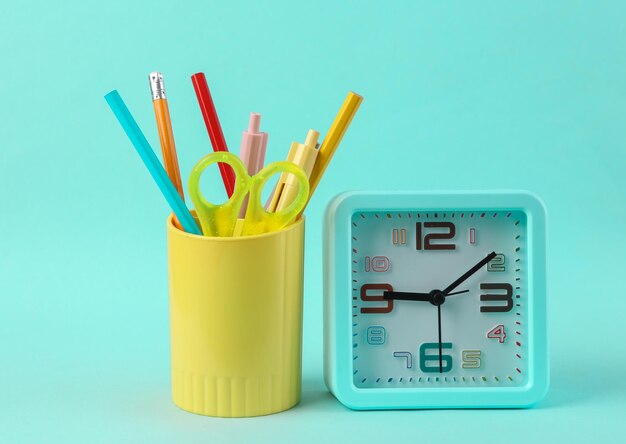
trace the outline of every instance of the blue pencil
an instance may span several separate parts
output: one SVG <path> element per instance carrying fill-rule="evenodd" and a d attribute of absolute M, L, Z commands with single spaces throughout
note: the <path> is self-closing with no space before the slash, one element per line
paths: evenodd
<path fill-rule="evenodd" d="M 116 89 L 105 95 L 105 99 L 128 137 L 140 156 L 183 228 L 186 232 L 198 235 L 203 235 L 192 215 L 177 191 L 174 185 L 160 162 Z"/>

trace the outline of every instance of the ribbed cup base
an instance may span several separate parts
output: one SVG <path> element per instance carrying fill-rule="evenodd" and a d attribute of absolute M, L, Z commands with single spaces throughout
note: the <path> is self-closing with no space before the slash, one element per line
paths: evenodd
<path fill-rule="evenodd" d="M 172 370 L 172 386 L 173 402 L 179 407 L 190 412 L 209 416 L 224 417 L 248 417 L 266 415 L 283 411 L 293 407 L 300 401 L 301 391 L 299 381 L 280 381 L 275 376 L 257 377 L 219 377 Z"/>

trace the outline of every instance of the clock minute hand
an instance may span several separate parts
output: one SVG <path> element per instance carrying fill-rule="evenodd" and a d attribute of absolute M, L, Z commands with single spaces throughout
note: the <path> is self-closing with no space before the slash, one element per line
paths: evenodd
<path fill-rule="evenodd" d="M 386 300 L 400 300 L 421 301 L 432 302 L 432 293 L 407 292 L 403 292 L 387 291 L 383 293 L 383 298 Z M 446 296 L 450 296 L 469 292 L 471 290 L 463 290 L 461 291 L 453 292 L 446 295 Z"/>
<path fill-rule="evenodd" d="M 475 273 L 489 262 L 496 256 L 496 252 L 492 252 L 489 254 L 470 269 L 465 273 L 446 288 L 442 292 L 444 296 L 448 296 L 452 290 L 453 290 Z"/>

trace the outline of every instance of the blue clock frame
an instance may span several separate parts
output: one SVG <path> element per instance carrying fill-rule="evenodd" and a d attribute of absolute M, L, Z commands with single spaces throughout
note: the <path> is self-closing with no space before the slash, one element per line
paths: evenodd
<path fill-rule="evenodd" d="M 546 395 L 549 384 L 549 365 L 546 292 L 546 210 L 540 199 L 528 192 L 518 191 L 477 192 L 460 191 L 456 192 L 346 192 L 335 197 L 327 206 L 324 217 L 324 376 L 327 387 L 342 404 L 354 410 L 441 408 L 516 408 L 533 406 Z M 483 209 L 487 211 L 518 210 L 526 213 L 528 228 L 528 312 L 529 316 L 528 341 L 528 378 L 525 386 L 513 387 L 445 387 L 397 388 L 358 388 L 353 385 L 352 343 L 351 278 L 351 216 L 358 211 L 401 211 L 415 210 L 436 211 Z"/>

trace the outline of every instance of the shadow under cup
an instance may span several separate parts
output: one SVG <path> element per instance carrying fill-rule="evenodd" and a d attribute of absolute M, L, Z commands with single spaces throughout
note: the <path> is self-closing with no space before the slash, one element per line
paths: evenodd
<path fill-rule="evenodd" d="M 301 394 L 302 302 L 303 284 L 304 222 L 302 218 L 282 230 L 261 235 L 241 237 L 210 237 L 188 234 L 175 227 L 170 216 L 167 222 L 172 382 L 173 402 L 182 409 L 199 414 L 223 417 L 241 417 L 271 414 L 291 408 L 299 402 Z"/>

